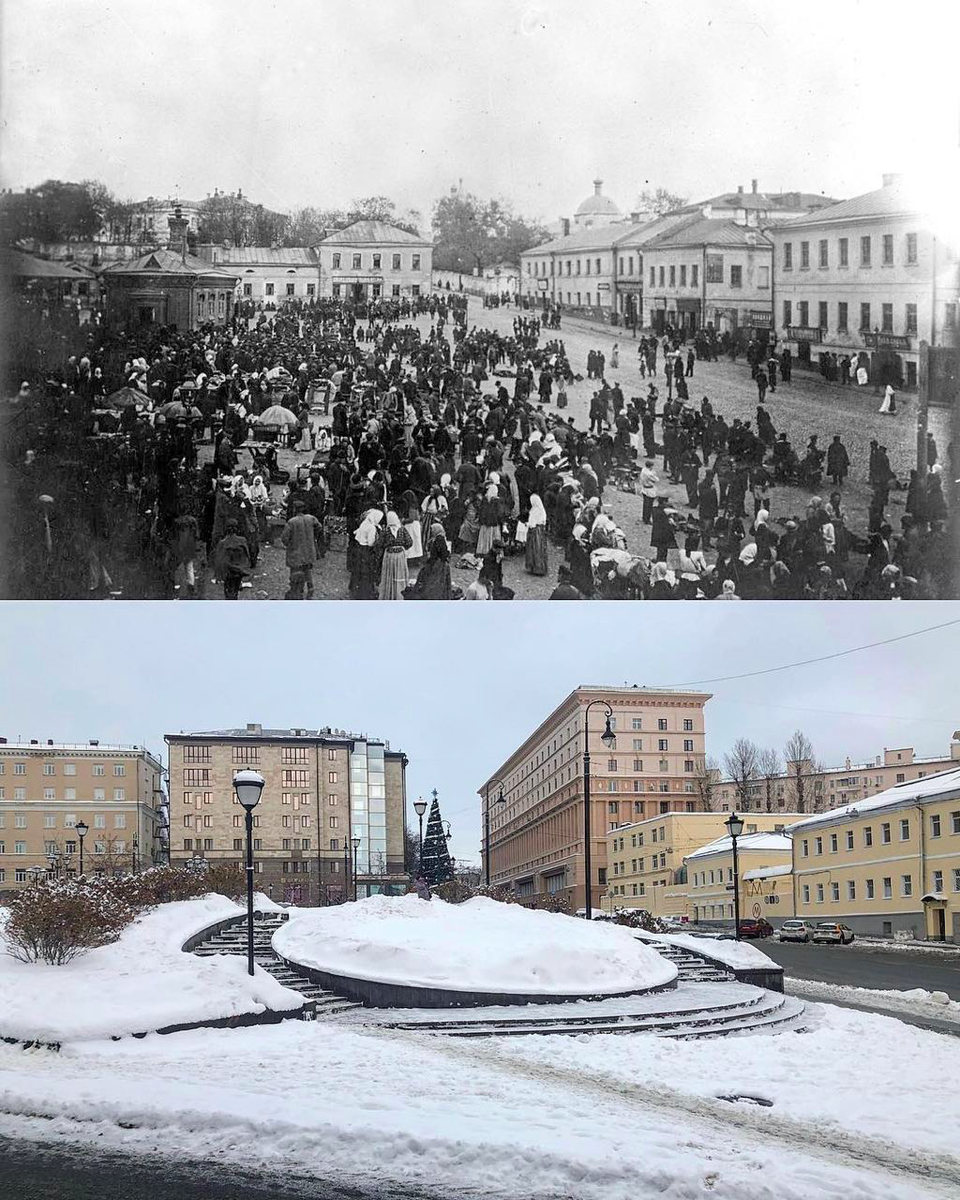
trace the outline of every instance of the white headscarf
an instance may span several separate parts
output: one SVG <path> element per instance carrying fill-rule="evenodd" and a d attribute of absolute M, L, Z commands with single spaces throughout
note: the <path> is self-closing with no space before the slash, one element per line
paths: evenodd
<path fill-rule="evenodd" d="M 538 495 L 534 494 L 530 498 L 530 512 L 527 521 L 528 528 L 533 528 L 546 525 L 547 517 L 541 498 Z"/>
<path fill-rule="evenodd" d="M 369 509 L 354 535 L 355 540 L 360 546 L 370 547 L 375 544 L 378 526 L 383 518 L 382 511 L 375 509 Z"/>

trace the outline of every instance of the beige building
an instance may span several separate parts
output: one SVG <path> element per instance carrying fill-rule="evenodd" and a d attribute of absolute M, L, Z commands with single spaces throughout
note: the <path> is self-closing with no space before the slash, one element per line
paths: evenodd
<path fill-rule="evenodd" d="M 292 301 L 308 303 L 317 296 L 319 275 L 317 251 L 309 247 L 285 248 L 235 247 L 201 244 L 197 249 L 197 256 L 239 278 L 237 298 L 279 308 Z"/>
<path fill-rule="evenodd" d="M 921 939 L 960 942 L 960 765 L 949 770 L 895 785 L 868 799 L 820 813 L 790 826 L 796 915 L 816 921 L 841 920 L 858 934 L 890 937 L 899 933 Z"/>
<path fill-rule="evenodd" d="M 736 784 L 730 779 L 720 779 L 712 791 L 716 809 L 727 812 L 735 808 L 743 812 L 757 812 L 767 809 L 769 800 L 770 811 L 796 811 L 819 812 L 873 796 L 899 783 L 921 779 L 960 764 L 960 738 L 952 738 L 949 754 L 930 757 L 918 757 L 913 747 L 886 749 L 868 763 L 852 763 L 848 757 L 843 766 L 821 769 L 810 763 L 803 770 L 802 797 L 798 795 L 796 777 L 786 773 L 777 774 L 768 781 L 760 777 L 746 783 L 744 796 L 739 796 Z M 804 801 L 803 811 L 798 807 L 798 798 Z"/>
<path fill-rule="evenodd" d="M 795 915 L 790 874 L 792 855 L 791 840 L 781 832 L 749 832 L 752 820 L 737 840 L 740 918 L 764 918 L 774 925 Z M 691 921 L 701 924 L 720 923 L 725 925 L 734 921 L 734 878 L 732 840 L 725 835 L 687 855 L 686 862 L 688 903 Z"/>
<path fill-rule="evenodd" d="M 608 890 L 604 903 L 604 908 L 641 908 L 656 916 L 693 919 L 685 860 L 705 846 L 725 837 L 724 823 L 727 813 L 671 811 L 612 829 L 607 834 Z M 775 814 L 756 813 L 745 819 L 744 836 L 765 832 L 781 831 L 789 817 Z"/>
<path fill-rule="evenodd" d="M 771 231 L 775 247 L 776 322 L 785 342 L 802 361 L 817 362 L 824 351 L 860 360 L 870 371 L 871 381 L 915 388 L 917 384 L 920 340 L 934 346 L 957 346 L 957 308 L 960 301 L 960 261 L 957 247 L 942 241 L 921 209 L 919 193 L 895 175 L 887 175 L 882 188 L 795 219 Z"/>
<path fill-rule="evenodd" d="M 162 860 L 163 769 L 159 760 L 142 747 L 102 744 L 95 740 L 77 745 L 35 740 L 14 746 L 2 739 L 0 743 L 0 892 L 19 888 L 41 873 L 76 875 L 80 869 L 80 838 L 76 831 L 77 824 L 86 824 L 88 830 L 83 839 L 83 869 L 85 874 L 114 874 L 143 869 Z"/>
<path fill-rule="evenodd" d="M 433 245 L 429 240 L 382 221 L 362 220 L 329 234 L 317 247 L 319 266 L 319 287 L 321 296 L 358 301 L 383 298 L 409 298 L 429 294 L 431 289 Z"/>
<path fill-rule="evenodd" d="M 586 896 L 584 865 L 584 785 L 583 778 L 584 718 L 588 705 L 599 700 L 590 711 L 589 746 L 591 757 L 591 900 L 598 908 L 608 883 L 607 836 L 612 827 L 678 809 L 693 812 L 703 807 L 704 707 L 710 694 L 635 687 L 614 688 L 582 686 L 570 693 L 478 789 L 484 817 L 489 799 L 490 845 L 484 847 L 484 866 L 489 855 L 491 883 L 511 886 L 520 901 L 533 902 L 544 895 L 562 895 L 574 909 L 583 906 Z M 602 701 L 612 706 L 615 746 L 608 750 L 601 741 L 605 711 Z M 505 804 L 495 803 L 502 783 Z"/>
<path fill-rule="evenodd" d="M 245 850 L 244 812 L 234 796 L 232 781 L 236 771 L 249 768 L 261 773 L 267 783 L 254 815 L 254 856 L 259 888 L 277 899 L 300 904 L 337 903 L 352 895 L 353 839 L 357 839 L 357 895 L 403 893 L 409 880 L 404 871 L 405 755 L 379 740 L 331 729 L 268 729 L 257 723 L 242 728 L 165 735 L 169 750 L 170 824 L 170 862 L 178 866 L 200 857 L 210 863 L 243 861 Z"/>

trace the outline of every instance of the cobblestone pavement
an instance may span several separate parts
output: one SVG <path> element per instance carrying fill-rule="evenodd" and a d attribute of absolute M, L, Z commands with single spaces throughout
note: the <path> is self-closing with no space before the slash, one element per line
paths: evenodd
<path fill-rule="evenodd" d="M 851 458 L 851 471 L 843 490 L 848 526 L 856 532 L 864 533 L 869 492 L 866 480 L 870 439 L 875 437 L 888 449 L 891 466 L 902 481 L 915 463 L 917 397 L 900 393 L 896 415 L 879 415 L 880 397 L 872 389 L 828 383 L 817 374 L 795 371 L 791 384 L 779 384 L 775 393 L 767 393 L 767 406 L 777 432 L 784 432 L 801 455 L 811 433 L 817 433 L 823 448 L 839 432 Z M 561 331 L 542 331 L 541 341 L 562 338 L 574 372 L 585 375 L 587 351 L 600 348 L 606 356 L 608 382 L 618 381 L 627 399 L 647 394 L 647 380 L 640 379 L 635 342 L 628 331 L 598 325 L 585 320 L 564 318 Z M 728 423 L 735 417 L 755 422 L 757 393 L 745 361 L 698 362 L 688 383 L 691 403 L 697 404 L 705 394 Z M 504 561 L 504 582 L 521 599 L 547 599 L 556 584 L 556 568 L 563 560 L 562 548 L 550 544 L 548 576 L 535 578 L 525 572 L 522 555 Z M 283 598 L 288 584 L 282 547 L 265 546 L 249 587 L 241 591 L 241 600 Z M 649 554 L 649 529 L 641 524 L 640 497 L 607 487 L 604 498 L 627 537 L 630 551 Z M 315 599 L 349 599 L 345 554 L 329 553 L 315 571 Z M 517 308 L 486 309 L 471 297 L 467 326 L 488 327 L 510 334 Z M 811 493 L 792 487 L 772 488 L 772 521 L 802 514 Z M 585 378 L 568 389 L 569 406 L 566 411 L 582 429 L 588 425 L 588 405 L 595 383 Z M 686 491 L 680 484 L 670 484 L 662 470 L 662 457 L 656 459 L 662 490 L 680 511 L 687 512 Z M 943 459 L 949 437 L 945 410 L 930 410 L 930 426 Z M 906 493 L 893 491 L 887 512 L 897 530 Z M 279 456 L 284 467 L 308 462 L 309 454 L 283 450 Z M 453 583 L 464 588 L 476 575 L 453 566 Z M 667 396 L 660 354 L 656 381 L 662 400 Z M 620 344 L 619 369 L 609 368 L 613 343 Z M 220 598 L 220 588 L 208 582 L 205 598 Z M 416 322 L 426 335 L 430 318 L 421 315 Z M 854 559 L 851 565 L 854 578 L 862 568 L 863 559 Z M 273 487 L 278 498 L 283 488 Z M 203 447 L 201 457 L 211 451 Z"/>

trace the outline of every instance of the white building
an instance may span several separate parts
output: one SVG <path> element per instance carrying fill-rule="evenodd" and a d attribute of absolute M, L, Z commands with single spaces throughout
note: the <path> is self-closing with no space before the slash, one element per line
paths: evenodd
<path fill-rule="evenodd" d="M 198 249 L 199 256 L 239 277 L 239 298 L 278 307 L 292 300 L 308 302 L 318 295 L 319 271 L 317 251 L 309 247 L 281 248 L 247 247 L 242 248 L 203 244 Z"/>
<path fill-rule="evenodd" d="M 319 287 L 321 296 L 360 301 L 366 299 L 412 297 L 429 294 L 431 287 L 433 245 L 429 240 L 383 221 L 361 220 L 330 234 L 317 247 L 319 263 Z"/>
<path fill-rule="evenodd" d="M 803 216 L 769 231 L 775 244 L 775 320 L 783 339 L 801 361 L 815 361 L 826 352 L 861 360 L 875 382 L 901 382 L 911 389 L 917 386 L 920 341 L 936 346 L 956 346 L 960 275 L 956 246 L 948 245 L 935 233 L 912 192 L 898 177 L 889 175 L 882 188 Z"/>

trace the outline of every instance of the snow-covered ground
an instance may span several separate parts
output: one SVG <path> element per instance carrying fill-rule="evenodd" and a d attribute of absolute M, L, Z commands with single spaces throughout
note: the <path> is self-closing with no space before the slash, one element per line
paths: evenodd
<path fill-rule="evenodd" d="M 960 1163 L 951 1100 L 960 1063 L 960 1043 L 886 1018 L 827 1006 L 811 1033 L 679 1042 L 644 1036 L 544 1037 L 473 1042 L 407 1031 L 360 1030 L 324 1021 L 70 1045 L 59 1054 L 0 1046 L 0 1134 L 53 1139 L 252 1168 L 295 1169 L 342 1186 L 403 1185 L 405 1193 L 508 1200 L 942 1200 L 960 1195 Z M 772 1108 L 716 1098 L 736 1092 L 772 1100 Z"/>
<path fill-rule="evenodd" d="M 931 992 L 921 988 L 902 990 L 883 990 L 831 984 L 805 979 L 787 978 L 784 983 L 788 993 L 819 1000 L 849 1003 L 887 1009 L 895 1014 L 899 1012 L 913 1016 L 926 1017 L 956 1024 L 960 1031 L 960 1001 L 951 1000 L 945 992 Z"/>
<path fill-rule="evenodd" d="M 218 894 L 166 904 L 143 913 L 110 945 L 94 949 L 61 966 L 19 962 L 0 950 L 0 1036 L 26 1040 L 65 1041 L 155 1030 L 173 1024 L 227 1017 L 270 1009 L 286 1011 L 301 1006 L 304 998 L 258 968 L 254 977 L 247 976 L 244 957 L 220 955 L 203 958 L 181 952 L 184 941 L 207 926 L 246 910 Z"/>
<path fill-rule="evenodd" d="M 479 897 L 455 906 L 435 898 L 428 903 L 411 894 L 403 897 L 375 896 L 350 905 L 300 910 L 273 937 L 274 948 L 284 957 L 319 969 L 356 978 L 426 987 L 556 995 L 613 992 L 665 984 L 676 978 L 676 967 L 637 940 L 629 929 L 611 924 L 592 923 Z"/>
<path fill-rule="evenodd" d="M 779 968 L 778 964 L 771 959 L 750 942 L 731 939 L 706 938 L 688 934 L 650 934 L 645 933 L 643 937 L 681 947 L 717 960 L 728 966 L 743 969 L 764 969 Z"/>

